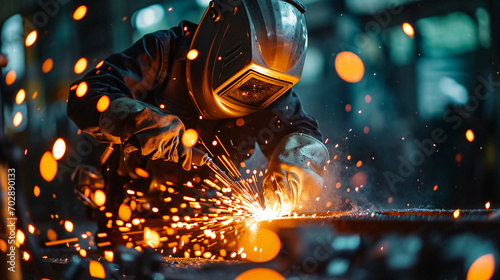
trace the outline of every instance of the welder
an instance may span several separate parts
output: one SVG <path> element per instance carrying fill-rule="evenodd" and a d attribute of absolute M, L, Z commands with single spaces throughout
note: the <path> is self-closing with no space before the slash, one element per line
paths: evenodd
<path fill-rule="evenodd" d="M 102 65 L 71 85 L 68 103 L 68 115 L 82 130 L 102 142 L 110 142 L 121 148 L 122 154 L 119 158 L 118 173 L 137 180 L 136 167 L 140 167 L 153 177 L 179 182 L 186 178 L 193 178 L 192 161 L 193 150 L 182 143 L 183 133 L 189 128 L 195 129 L 204 141 L 210 143 L 215 136 L 223 143 L 233 161 L 242 162 L 252 154 L 256 144 L 270 162 L 262 183 L 266 206 L 278 215 L 290 214 L 314 200 L 324 188 L 323 172 L 328 156 L 317 121 L 305 113 L 293 87 L 301 78 L 308 41 L 304 14 L 305 6 L 295 0 L 220 0 L 211 2 L 199 24 L 183 21 L 177 27 L 148 34 L 123 52 L 114 54 L 105 59 Z M 110 105 L 101 113 L 96 106 L 102 98 L 110 100 Z M 82 82 L 86 83 L 87 91 L 77 92 Z"/>

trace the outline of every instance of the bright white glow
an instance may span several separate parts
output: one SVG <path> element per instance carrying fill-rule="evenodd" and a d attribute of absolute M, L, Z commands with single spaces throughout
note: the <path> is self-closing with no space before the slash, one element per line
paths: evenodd
<path fill-rule="evenodd" d="M 133 16 L 133 21 L 137 29 L 144 29 L 153 26 L 163 20 L 165 13 L 164 7 L 158 4 L 155 4 L 140 10 L 136 12 Z"/>
<path fill-rule="evenodd" d="M 23 17 L 19 14 L 15 14 L 4 21 L 1 30 L 1 38 L 2 42 L 1 47 L 1 52 L 9 57 L 9 62 L 7 67 L 3 69 L 4 76 L 9 70 L 14 70 L 16 74 L 18 79 L 24 75 L 25 68 L 25 64 L 24 53 L 25 45 L 23 25 Z"/>
<path fill-rule="evenodd" d="M 209 4 L 211 0 L 196 0 L 196 4 L 201 7 L 204 8 L 208 7 Z"/>
<path fill-rule="evenodd" d="M 439 83 L 439 87 L 443 94 L 449 97 L 451 102 L 451 103 L 459 105 L 465 105 L 469 100 L 469 95 L 467 90 L 464 85 L 461 84 L 454 79 L 448 77 L 444 77 L 440 79 Z"/>
<path fill-rule="evenodd" d="M 304 65 L 304 70 L 303 70 L 301 82 L 303 83 L 310 84 L 318 83 L 321 78 L 323 73 L 324 73 L 325 59 L 323 55 L 319 49 L 314 47 L 308 47 L 307 54 Z"/>
<path fill-rule="evenodd" d="M 478 30 L 479 34 L 479 38 L 481 45 L 485 48 L 489 48 L 490 46 L 490 16 L 488 12 L 488 11 L 481 7 L 478 7 L 476 11 L 476 19 L 478 23 L 479 27 Z"/>

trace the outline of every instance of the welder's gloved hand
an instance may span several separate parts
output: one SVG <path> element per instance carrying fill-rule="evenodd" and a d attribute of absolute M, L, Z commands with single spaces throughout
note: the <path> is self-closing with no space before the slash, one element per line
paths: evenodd
<path fill-rule="evenodd" d="M 163 112 L 157 108 L 149 104 L 129 98 L 123 97 L 112 100 L 107 110 L 102 113 L 100 121 L 100 130 L 107 139 L 114 143 L 125 143 L 125 152 L 129 153 L 134 151 L 139 150 L 143 156 L 147 156 L 154 160 L 161 159 L 167 161 L 179 162 L 185 170 L 190 170 L 191 164 L 192 150 L 182 144 L 182 137 L 185 131 L 184 124 L 177 116 Z"/>
<path fill-rule="evenodd" d="M 279 216 L 286 215 L 299 210 L 307 211 L 316 198 L 322 191 L 324 184 L 323 176 L 325 172 L 325 165 L 328 158 L 328 151 L 322 142 L 311 136 L 303 134 L 294 134 L 286 135 L 277 146 L 270 159 L 269 166 L 263 182 L 264 184 L 264 195 L 266 206 L 266 211 L 270 211 Z"/>

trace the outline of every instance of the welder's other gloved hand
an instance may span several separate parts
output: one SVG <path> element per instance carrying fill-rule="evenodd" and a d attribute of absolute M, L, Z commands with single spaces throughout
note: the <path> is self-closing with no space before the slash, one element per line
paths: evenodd
<path fill-rule="evenodd" d="M 324 167 L 328 158 L 328 151 L 322 142 L 311 136 L 303 134 L 294 134 L 286 135 L 277 146 L 270 159 L 269 166 L 263 182 L 264 186 L 264 195 L 266 207 L 266 211 L 271 211 L 276 215 L 280 216 L 289 214 L 293 211 L 307 211 L 310 206 L 322 191 L 324 184 L 323 176 L 325 172 Z"/>
<path fill-rule="evenodd" d="M 163 112 L 151 105 L 134 99 L 124 97 L 112 100 L 108 109 L 102 113 L 100 121 L 100 130 L 107 139 L 114 143 L 125 143 L 125 152 L 129 153 L 134 151 L 139 150 L 143 156 L 148 156 L 153 160 L 157 160 L 161 159 L 167 161 L 179 162 L 185 170 L 190 170 L 191 164 L 192 150 L 182 144 L 182 137 L 185 131 L 184 124 L 177 116 Z"/>

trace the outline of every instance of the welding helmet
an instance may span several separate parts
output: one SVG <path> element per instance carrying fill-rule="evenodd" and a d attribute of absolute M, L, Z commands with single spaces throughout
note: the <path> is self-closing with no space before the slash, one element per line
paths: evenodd
<path fill-rule="evenodd" d="M 191 98 L 201 115 L 208 119 L 236 118 L 248 115 L 267 106 L 287 91 L 299 81 L 302 73 L 308 39 L 304 13 L 306 8 L 296 0 L 215 0 L 210 3 L 196 31 L 191 44 L 186 66 L 188 87 Z"/>

